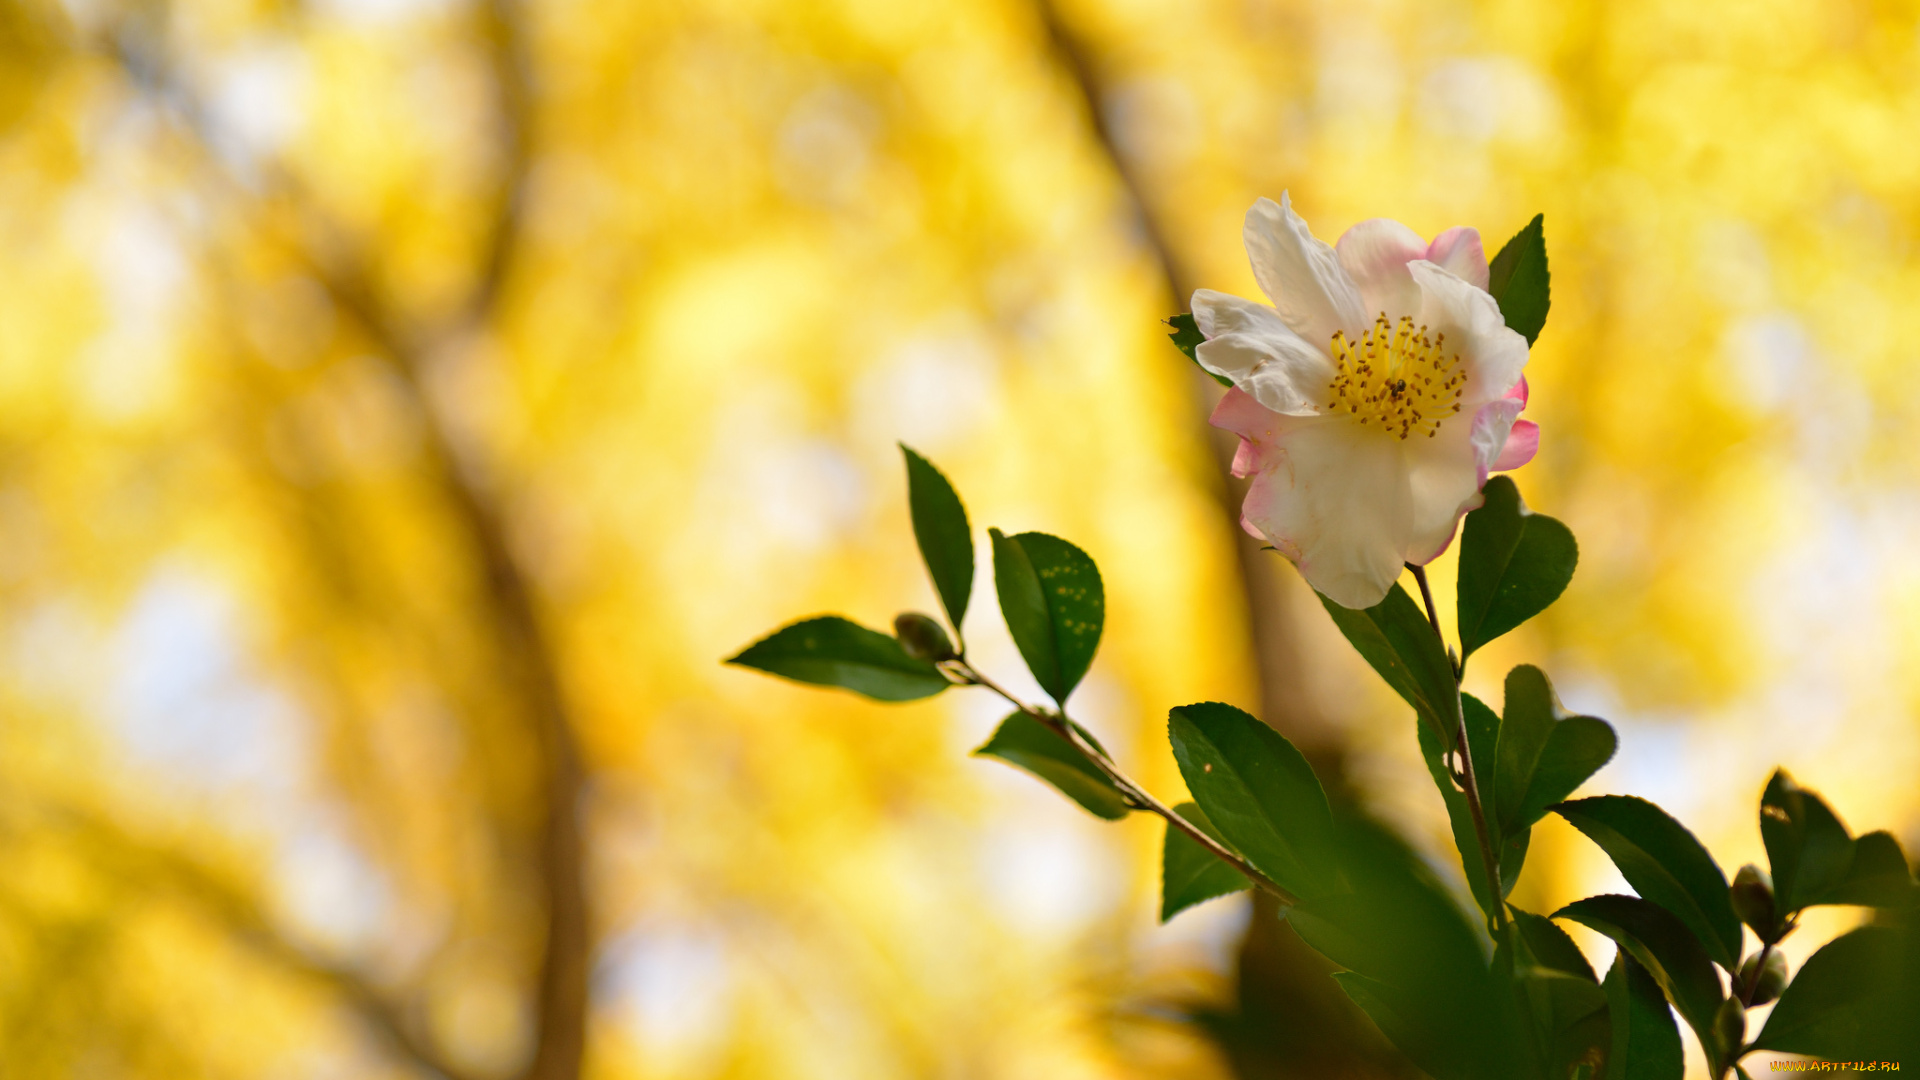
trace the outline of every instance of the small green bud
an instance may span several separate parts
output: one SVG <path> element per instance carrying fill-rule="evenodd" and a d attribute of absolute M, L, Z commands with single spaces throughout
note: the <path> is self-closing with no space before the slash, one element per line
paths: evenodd
<path fill-rule="evenodd" d="M 1749 1005 L 1753 1008 L 1778 999 L 1786 986 L 1788 973 L 1787 963 L 1784 954 L 1777 950 L 1767 951 L 1765 967 L 1760 970 L 1758 980 Z M 1741 965 L 1736 989 L 1744 989 L 1754 978 L 1755 969 L 1759 962 L 1760 953 L 1748 955 Z"/>
<path fill-rule="evenodd" d="M 1742 1047 L 1745 1030 L 1745 1010 L 1737 997 L 1730 997 L 1723 1004 L 1714 1020 L 1713 1031 L 1724 1055 L 1729 1059 Z"/>
<path fill-rule="evenodd" d="M 1750 863 L 1740 867 L 1730 888 L 1730 901 L 1735 912 L 1755 933 L 1764 942 L 1770 943 L 1779 940 L 1772 879 L 1768 872 Z"/>
<path fill-rule="evenodd" d="M 943 627 L 931 617 L 917 612 L 906 612 L 896 616 L 894 623 L 895 635 L 908 655 L 918 659 L 936 662 L 952 659 L 957 655 L 951 641 Z"/>

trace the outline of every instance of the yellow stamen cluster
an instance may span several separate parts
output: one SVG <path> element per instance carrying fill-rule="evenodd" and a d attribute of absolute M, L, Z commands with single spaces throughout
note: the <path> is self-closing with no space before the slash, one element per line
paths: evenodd
<path fill-rule="evenodd" d="M 1328 389 L 1328 411 L 1352 413 L 1362 425 L 1376 424 L 1404 440 L 1417 433 L 1433 437 L 1445 419 L 1459 412 L 1467 376 L 1457 354 L 1447 356 L 1442 332 L 1428 339 L 1425 325 L 1416 328 L 1411 318 L 1401 317 L 1396 328 L 1382 312 L 1360 341 L 1350 341 L 1342 331 L 1334 333 L 1330 348 L 1337 369 Z"/>

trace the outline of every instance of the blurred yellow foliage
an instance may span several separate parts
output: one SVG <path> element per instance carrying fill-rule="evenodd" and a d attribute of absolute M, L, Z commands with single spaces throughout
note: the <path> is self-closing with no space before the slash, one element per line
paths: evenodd
<path fill-rule="evenodd" d="M 792 616 L 837 609 L 872 625 L 935 602 L 913 552 L 895 439 L 924 450 L 957 482 L 977 526 L 1057 531 L 1099 559 L 1109 591 L 1108 635 L 1081 698 L 1085 722 L 1151 787 L 1176 796 L 1164 710 L 1191 700 L 1258 702 L 1241 586 L 1192 375 L 1155 323 L 1174 309 L 1154 234 L 1185 281 L 1257 296 L 1238 238 L 1246 206 L 1286 188 L 1326 240 L 1365 216 L 1481 228 L 1491 247 L 1543 211 L 1554 270 L 1554 311 L 1528 371 L 1544 447 L 1519 484 L 1581 538 L 1581 574 L 1548 618 L 1488 650 L 1470 687 L 1487 697 L 1507 662 L 1542 661 L 1571 705 L 1617 722 L 1624 751 L 1593 787 L 1658 798 L 1733 866 L 1758 853 L 1754 801 L 1775 761 L 1827 795 L 1855 827 L 1919 831 L 1920 397 L 1905 391 L 1920 331 L 1920 12 L 1865 0 L 1538 3 L 1082 0 L 1051 10 L 1012 0 L 308 0 L 0 1 L 0 1026 L 0 1076 L 573 1076 L 572 1014 L 592 1077 L 1222 1077 L 1225 1068 L 1177 1006 L 1219 999 L 1244 908 L 1223 900 L 1156 929 L 1158 826 L 1100 823 L 1002 765 L 966 758 L 999 713 L 961 694 L 891 709 L 770 681 L 718 661 Z M 1296 584 L 1285 599 L 1307 639 L 1305 689 L 1346 734 L 1361 796 L 1442 852 L 1446 830 L 1401 709 L 1373 686 Z M 1526 902 L 1545 908 L 1608 884 L 1611 871 L 1584 839 L 1548 827 L 1536 841 Z M 968 637 L 985 668 L 1028 687 L 981 584 Z"/>

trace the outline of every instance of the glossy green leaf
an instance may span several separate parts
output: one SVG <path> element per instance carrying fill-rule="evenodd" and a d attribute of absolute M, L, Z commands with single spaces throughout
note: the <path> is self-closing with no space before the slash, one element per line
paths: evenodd
<path fill-rule="evenodd" d="M 1446 806 L 1456 848 L 1461 860 L 1463 871 L 1475 900 L 1491 920 L 1498 899 L 1489 887 L 1470 806 L 1463 790 L 1454 783 L 1447 766 L 1446 753 L 1430 725 L 1422 724 L 1417 729 L 1418 741 L 1430 775 Z M 1490 761 L 1492 748 L 1498 736 L 1499 718 L 1484 704 L 1470 694 L 1462 694 L 1469 744 L 1477 762 Z M 1502 848 L 1503 898 L 1518 873 L 1518 863 L 1524 859 L 1526 841 L 1522 835 L 1517 851 L 1512 854 Z M 1493 839 L 1499 843 L 1497 831 Z"/>
<path fill-rule="evenodd" d="M 1635 896 L 1602 895 L 1575 902 L 1555 913 L 1553 917 L 1572 919 L 1610 938 L 1650 973 L 1679 1012 L 1705 1044 L 1713 1045 L 1713 1021 L 1725 997 L 1709 956 L 1686 925 L 1660 905 Z"/>
<path fill-rule="evenodd" d="M 1685 1080 L 1685 1062 L 1680 1033 L 1665 995 L 1656 980 L 1623 948 L 1619 950 L 1604 982 L 1611 1022 L 1611 1047 L 1606 1075 L 1612 1080 Z"/>
<path fill-rule="evenodd" d="M 920 699 L 940 693 L 950 685 L 933 663 L 908 656 L 894 637 L 864 627 L 837 615 L 803 620 L 783 628 L 726 661 L 804 683 L 845 688 L 877 700 L 894 702 Z"/>
<path fill-rule="evenodd" d="M 1577 1062 L 1598 1060 L 1608 1038 L 1607 999 L 1593 972 L 1570 938 L 1548 919 L 1510 907 L 1512 922 L 1507 933 L 1497 935 L 1494 965 L 1496 975 L 1509 977 L 1532 1018 L 1530 1029 L 1536 1065 L 1544 1065 L 1545 1077 L 1568 1077 Z"/>
<path fill-rule="evenodd" d="M 1494 982 L 1482 951 L 1484 938 L 1422 858 L 1386 829 L 1366 820 L 1349 819 L 1337 822 L 1339 861 L 1346 888 L 1306 901 L 1287 915 L 1305 942 L 1338 965 L 1367 980 L 1376 1000 L 1392 1008 L 1393 1024 L 1374 1016 L 1392 1040 L 1432 1077 L 1483 1080 L 1528 1075 L 1518 1055 L 1524 1041 L 1517 1003 Z M 1361 1006 L 1374 1014 L 1374 1006 L 1363 1001 Z"/>
<path fill-rule="evenodd" d="M 1434 1080 L 1482 1080 L 1489 1075 L 1487 1061 L 1491 1054 L 1485 1036 L 1469 1027 L 1463 1027 L 1448 1010 L 1437 1008 L 1418 991 L 1390 984 L 1349 971 L 1341 971 L 1331 975 L 1344 993 L 1372 1019 L 1389 1041 Z"/>
<path fill-rule="evenodd" d="M 1798 786 L 1784 769 L 1776 770 L 1763 795 L 1760 816 L 1761 834 L 1768 854 L 1774 885 L 1776 907 L 1783 917 L 1816 902 L 1821 895 L 1845 882 L 1853 860 L 1853 842 L 1844 825 L 1819 796 Z"/>
<path fill-rule="evenodd" d="M 1175 346 L 1198 367 L 1197 347 L 1206 340 L 1197 326 L 1194 316 L 1188 312 L 1168 318 L 1167 323 L 1172 329 L 1169 336 Z M 1232 387 L 1233 383 L 1231 379 L 1200 367 L 1201 371 L 1211 379 L 1223 386 Z"/>
<path fill-rule="evenodd" d="M 1737 970 L 1742 939 L 1739 919 L 1733 912 L 1725 876 L 1706 849 L 1685 827 L 1657 806 L 1645 800 L 1628 796 L 1603 796 L 1559 804 L 1553 810 L 1598 844 L 1640 896 L 1670 911 L 1698 939 L 1709 957 L 1729 972 Z"/>
<path fill-rule="evenodd" d="M 1875 831 L 1856 838 L 1853 843 L 1853 855 L 1847 875 L 1839 884 L 1822 893 L 1815 904 L 1846 904 L 1892 908 L 1906 908 L 1920 898 L 1906 857 L 1897 840 L 1886 831 Z"/>
<path fill-rule="evenodd" d="M 944 475 L 924 457 L 902 443 L 900 447 L 905 459 L 908 477 L 909 507 L 915 536 L 924 562 L 952 626 L 959 631 L 968 606 L 975 572 L 975 557 L 969 522 L 962 501 Z"/>
<path fill-rule="evenodd" d="M 1570 530 L 1558 520 L 1529 511 L 1510 476 L 1489 478 L 1483 489 L 1484 505 L 1466 515 L 1462 533 L 1456 597 L 1458 627 L 1464 659 L 1486 643 L 1519 626 L 1554 602 L 1569 584 L 1578 562 L 1578 546 Z"/>
<path fill-rule="evenodd" d="M 1024 712 L 1017 711 L 1006 717 L 989 741 L 972 752 L 977 756 L 995 757 L 1023 769 L 1049 783 L 1090 812 L 1104 819 L 1119 820 L 1131 811 L 1121 793 L 1098 767 L 1091 763 L 1061 736 Z M 1073 728 L 1097 749 L 1105 750 L 1093 736 L 1076 723 Z"/>
<path fill-rule="evenodd" d="M 1321 601 L 1339 629 L 1366 661 L 1433 728 L 1445 749 L 1452 750 L 1458 723 L 1457 684 L 1445 648 L 1416 602 L 1397 583 L 1379 605 L 1365 610 L 1347 609 L 1321 595 Z"/>
<path fill-rule="evenodd" d="M 1509 911 L 1525 945 L 1537 964 L 1597 984 L 1599 980 L 1584 956 L 1568 934 L 1548 918 L 1509 906 Z"/>
<path fill-rule="evenodd" d="M 1184 780 L 1208 818 L 1232 846 L 1274 881 L 1302 898 L 1326 892 L 1332 882 L 1335 863 L 1332 819 L 1325 793 L 1304 757 L 1288 740 L 1244 711 L 1221 703 L 1208 702 L 1174 708 L 1169 717 L 1170 740 Z"/>
<path fill-rule="evenodd" d="M 1159 917 L 1163 923 L 1185 909 L 1210 899 L 1250 888 L 1252 883 L 1237 870 L 1169 823 L 1165 833 L 1162 868 L 1163 900 Z M 1195 802 L 1185 802 L 1174 807 L 1175 812 L 1218 842 L 1232 847 Z"/>
<path fill-rule="evenodd" d="M 1912 946 L 1908 930 L 1867 925 L 1833 940 L 1809 957 L 1774 1007 L 1753 1047 L 1844 1061 L 1893 1056 L 1905 1050 L 1899 1044 L 1920 1022 L 1912 984 L 1903 984 L 1901 965 Z"/>
<path fill-rule="evenodd" d="M 1489 264 L 1489 291 L 1498 303 L 1507 326 L 1523 336 L 1531 347 L 1543 328 L 1550 306 L 1550 274 L 1544 238 L 1543 215 L 1537 215 L 1507 243 Z"/>
<path fill-rule="evenodd" d="M 1084 676 L 1096 652 L 1104 622 L 1104 588 L 1094 560 L 1072 544 L 1046 533 L 1028 532 L 1010 537 L 991 529 L 998 597 L 1009 631 L 1037 682 L 1057 702 L 1063 703 Z"/>
<path fill-rule="evenodd" d="M 1547 807 L 1562 800 L 1613 757 L 1618 739 L 1607 723 L 1591 717 L 1568 717 L 1560 707 L 1545 674 L 1538 669 L 1524 664 L 1511 670 L 1505 683 L 1505 710 L 1493 766 L 1493 811 L 1504 836 L 1524 830 L 1544 816 Z"/>

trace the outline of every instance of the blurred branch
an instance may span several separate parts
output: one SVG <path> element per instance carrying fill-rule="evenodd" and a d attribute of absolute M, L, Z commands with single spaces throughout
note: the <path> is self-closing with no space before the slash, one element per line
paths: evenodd
<path fill-rule="evenodd" d="M 163 885 L 217 919 L 224 929 L 279 967 L 328 989 L 401 1055 L 423 1069 L 450 1080 L 478 1080 L 450 1062 L 406 1021 L 403 1007 L 350 968 L 323 959 L 287 938 L 264 914 L 246 890 L 209 867 L 164 846 L 141 842 L 105 818 L 70 805 L 48 807 L 79 830 L 119 868 L 121 874 L 136 886 Z"/>
<path fill-rule="evenodd" d="M 1248 607 L 1248 631 L 1254 653 L 1263 720 L 1294 739 L 1338 797 L 1344 770 L 1342 741 L 1326 730 L 1318 709 L 1305 691 L 1298 649 L 1298 627 L 1282 600 L 1282 563 L 1239 526 L 1239 494 L 1227 480 L 1237 441 L 1206 425 L 1204 419 L 1211 406 L 1210 383 L 1196 375 L 1193 383 L 1204 436 L 1219 467 L 1211 490 L 1232 527 L 1238 571 Z M 1122 147 L 1104 104 L 1111 97 L 1105 71 L 1094 53 L 1062 19 L 1055 0 L 1034 0 L 1034 7 L 1048 35 L 1049 44 L 1073 82 L 1099 146 L 1123 188 L 1146 243 L 1178 310 L 1185 310 L 1195 286 L 1191 270 L 1182 259 L 1156 209 L 1148 181 Z"/>
<path fill-rule="evenodd" d="M 260 170 L 265 193 L 298 207 L 301 219 L 323 238 L 325 250 L 296 250 L 333 301 L 394 364 L 423 424 L 426 471 L 441 492 L 479 563 L 503 669 L 544 756 L 543 813 L 538 856 L 547 899 L 545 939 L 535 1005 L 535 1047 L 525 1080 L 577 1080 L 584 1052 L 589 993 L 590 937 L 579 804 L 583 778 L 579 749 L 559 677 L 554 649 L 544 630 L 531 585 L 513 555 L 505 522 L 478 449 L 462 444 L 457 426 L 426 386 L 428 359 L 436 349 L 478 333 L 494 318 L 518 253 L 531 152 L 529 59 L 517 0 L 487 0 L 481 11 L 481 27 L 498 97 L 495 124 L 501 147 L 501 173 L 473 288 L 453 322 L 424 335 L 410 334 L 377 290 L 367 264 L 345 241 L 347 231 L 334 224 L 285 170 L 272 164 Z M 107 49 L 132 79 L 171 106 L 202 146 L 210 150 L 220 143 L 204 107 L 157 52 L 139 50 L 134 34 L 115 35 Z"/>

